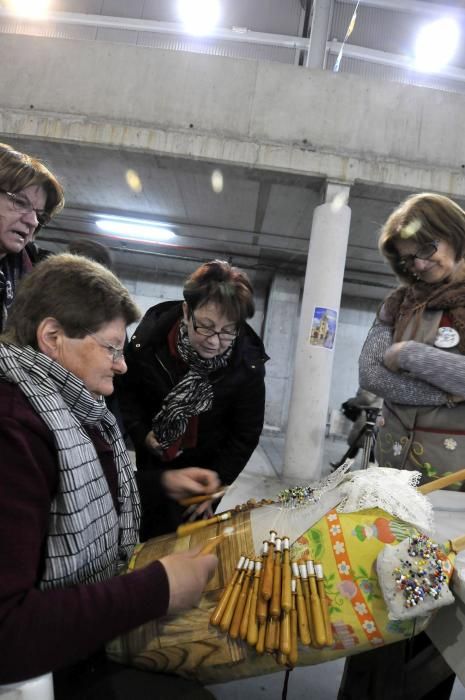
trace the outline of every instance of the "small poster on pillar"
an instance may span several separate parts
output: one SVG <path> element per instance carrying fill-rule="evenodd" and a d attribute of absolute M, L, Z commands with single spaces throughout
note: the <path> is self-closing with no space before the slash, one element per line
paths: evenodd
<path fill-rule="evenodd" d="M 313 317 L 309 339 L 309 344 L 332 350 L 334 346 L 337 324 L 337 311 L 335 310 L 322 307 L 315 307 Z"/>

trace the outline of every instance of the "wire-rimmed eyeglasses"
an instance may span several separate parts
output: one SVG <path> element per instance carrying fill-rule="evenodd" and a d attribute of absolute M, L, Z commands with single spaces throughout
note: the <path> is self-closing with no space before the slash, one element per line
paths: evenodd
<path fill-rule="evenodd" d="M 238 333 L 238 328 L 236 327 L 229 329 L 223 329 L 219 331 L 215 331 L 214 328 L 209 327 L 198 324 L 192 309 L 191 312 L 192 324 L 195 332 L 200 335 L 206 337 L 212 337 L 217 335 L 220 341 L 227 342 L 232 342 L 236 337 Z"/>
<path fill-rule="evenodd" d="M 45 226 L 51 221 L 51 216 L 43 209 L 39 209 L 34 207 L 27 197 L 19 193 L 14 193 L 0 188 L 0 192 L 4 194 L 12 205 L 15 210 L 19 212 L 26 213 L 35 212 L 38 223 L 41 228 Z"/>
<path fill-rule="evenodd" d="M 94 339 L 96 343 L 107 350 L 111 354 L 113 363 L 120 362 L 124 357 L 124 348 L 117 348 L 110 343 L 102 340 L 95 334 L 86 329 L 84 329 L 86 333 Z"/>
<path fill-rule="evenodd" d="M 427 260 L 433 256 L 437 252 L 439 245 L 439 241 L 432 241 L 418 248 L 418 253 L 401 256 L 399 258 L 399 262 L 402 267 L 407 268 L 412 267 L 416 259 L 423 260 Z"/>

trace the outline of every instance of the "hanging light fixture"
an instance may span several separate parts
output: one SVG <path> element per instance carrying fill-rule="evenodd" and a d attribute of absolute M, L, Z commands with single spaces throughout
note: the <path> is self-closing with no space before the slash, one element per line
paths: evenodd
<path fill-rule="evenodd" d="M 97 228 L 102 231 L 118 238 L 148 242 L 165 242 L 174 238 L 176 234 L 166 225 L 162 223 L 116 216 L 103 216 L 97 219 L 96 224 Z"/>
<path fill-rule="evenodd" d="M 178 0 L 178 13 L 181 21 L 186 27 L 189 33 L 196 35 L 206 35 L 218 24 L 220 17 L 220 7 L 219 0 Z"/>
<path fill-rule="evenodd" d="M 449 17 L 437 20 L 422 27 L 417 37 L 415 48 L 415 69 L 425 72 L 437 72 L 450 62 L 456 51 L 458 45 L 460 34 L 460 29 L 457 21 Z"/>
<path fill-rule="evenodd" d="M 50 0 L 7 0 L 6 6 L 20 16 L 32 19 L 38 19 L 45 18 L 49 9 L 50 4 Z"/>

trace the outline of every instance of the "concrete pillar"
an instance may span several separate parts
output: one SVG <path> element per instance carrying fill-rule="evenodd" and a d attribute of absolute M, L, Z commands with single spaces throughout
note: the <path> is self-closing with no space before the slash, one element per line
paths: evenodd
<path fill-rule="evenodd" d="M 313 217 L 298 336 L 287 434 L 286 439 L 283 476 L 307 482 L 319 479 L 321 475 L 326 423 L 334 352 L 334 338 L 338 320 L 350 224 L 351 211 L 347 203 L 351 187 L 335 183 L 327 183 L 324 203 L 315 209 Z"/>
<path fill-rule="evenodd" d="M 278 432 L 285 430 L 287 423 L 288 411 L 292 381 L 292 368 L 297 339 L 300 294 L 303 282 L 302 278 L 288 276 L 278 273 L 274 277 L 269 291 L 264 332 L 264 344 L 270 359 L 266 366 L 266 391 L 265 424 L 268 429 L 274 429 Z"/>
<path fill-rule="evenodd" d="M 317 69 L 324 69 L 326 46 L 329 26 L 332 9 L 333 0 L 315 0 L 312 11 L 312 19 L 309 46 L 309 50 L 307 54 L 306 67 Z"/>

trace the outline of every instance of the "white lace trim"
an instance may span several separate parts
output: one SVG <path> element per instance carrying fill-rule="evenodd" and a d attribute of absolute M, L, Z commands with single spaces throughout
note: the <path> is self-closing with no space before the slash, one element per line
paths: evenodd
<path fill-rule="evenodd" d="M 383 468 L 376 466 L 347 475 L 339 488 L 343 498 L 337 507 L 338 512 L 348 513 L 373 508 L 379 508 L 404 521 L 413 525 L 422 532 L 431 533 L 433 529 L 433 510 L 432 505 L 428 499 L 420 493 L 416 487 L 420 480 L 421 476 L 419 472 L 413 471 Z"/>

